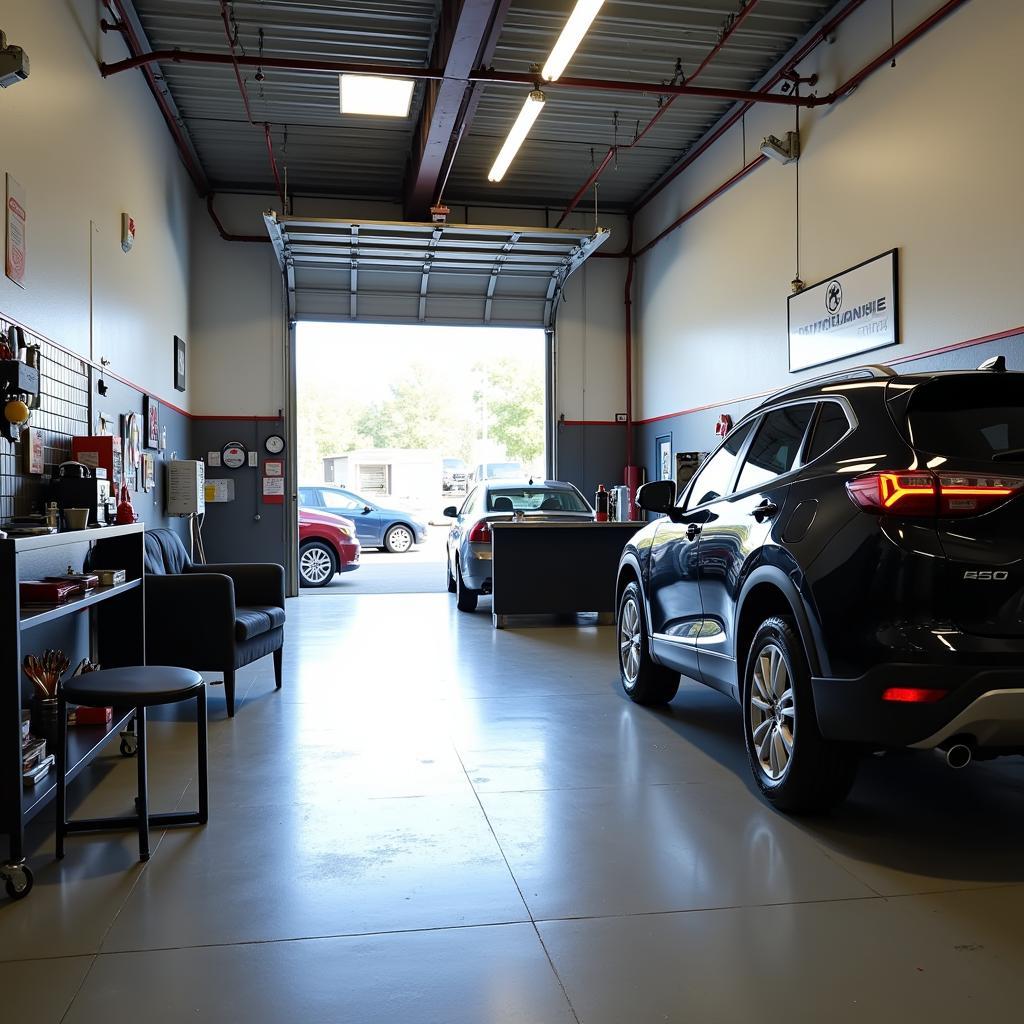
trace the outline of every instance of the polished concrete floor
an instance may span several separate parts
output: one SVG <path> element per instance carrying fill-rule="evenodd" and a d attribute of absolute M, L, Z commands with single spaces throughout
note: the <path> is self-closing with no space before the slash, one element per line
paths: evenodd
<path fill-rule="evenodd" d="M 869 758 L 848 805 L 825 820 L 789 820 L 769 810 L 752 791 L 741 749 L 737 708 L 714 693 L 687 684 L 666 712 L 635 708 L 618 691 L 611 628 L 548 626 L 495 632 L 488 614 L 460 615 L 447 594 L 302 598 L 290 603 L 285 689 L 274 692 L 270 660 L 245 673 L 237 718 L 226 721 L 219 686 L 211 689 L 211 821 L 207 827 L 159 834 L 151 862 L 139 865 L 134 837 L 72 837 L 63 863 L 53 861 L 51 824 L 40 819 L 32 830 L 36 890 L 22 903 L 0 902 L 0 1020 L 75 1023 L 117 1020 L 332 1024 L 613 1024 L 1020 1020 L 1024 984 L 1024 762 L 1015 760 L 954 773 L 930 756 Z M 167 716 L 152 725 L 152 799 L 158 809 L 193 801 L 192 723 Z M 78 787 L 78 814 L 127 811 L 133 794 L 134 765 L 111 752 Z"/>

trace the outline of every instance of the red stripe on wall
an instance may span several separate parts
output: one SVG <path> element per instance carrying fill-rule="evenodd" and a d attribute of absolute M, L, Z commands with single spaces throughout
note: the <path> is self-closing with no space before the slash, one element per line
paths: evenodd
<path fill-rule="evenodd" d="M 897 365 L 956 350 L 968 348 L 1008 338 L 1024 335 L 1024 325 L 1016 328 L 915 353 L 905 355 L 895 359 L 888 360 L 888 365 Z M 645 425 L 699 412 L 770 396 L 780 388 L 770 390 L 684 409 L 679 411 L 641 419 L 634 421 L 638 425 Z"/>

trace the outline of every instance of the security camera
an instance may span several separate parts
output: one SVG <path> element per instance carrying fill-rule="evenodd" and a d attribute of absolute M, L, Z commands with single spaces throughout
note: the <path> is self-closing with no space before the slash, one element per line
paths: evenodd
<path fill-rule="evenodd" d="M 785 165 L 798 159 L 800 155 L 800 145 L 799 134 L 794 131 L 788 131 L 784 141 L 772 135 L 765 137 L 760 146 L 760 153 Z"/>
<path fill-rule="evenodd" d="M 29 58 L 21 47 L 7 44 L 6 35 L 0 30 L 0 88 L 6 88 L 29 77 Z"/>

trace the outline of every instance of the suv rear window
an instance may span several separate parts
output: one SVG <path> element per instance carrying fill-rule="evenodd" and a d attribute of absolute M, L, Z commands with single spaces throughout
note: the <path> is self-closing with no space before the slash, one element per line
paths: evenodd
<path fill-rule="evenodd" d="M 943 456 L 986 461 L 1024 461 L 1024 374 L 1003 374 L 939 377 L 919 386 L 911 398 L 907 412 L 907 428 L 911 442 L 916 448 Z"/>
<path fill-rule="evenodd" d="M 488 496 L 488 511 L 544 511 L 585 513 L 589 511 L 580 496 L 573 492 L 564 489 L 538 488 L 503 488 L 499 490 L 490 490 Z"/>

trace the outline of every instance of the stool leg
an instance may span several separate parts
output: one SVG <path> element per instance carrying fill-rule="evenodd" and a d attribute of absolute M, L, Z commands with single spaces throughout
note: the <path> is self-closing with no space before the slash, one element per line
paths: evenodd
<path fill-rule="evenodd" d="M 198 786 L 199 815 L 200 823 L 205 825 L 208 821 L 209 810 L 208 781 L 207 722 L 207 700 L 205 683 L 197 696 L 197 708 Z"/>
<path fill-rule="evenodd" d="M 138 764 L 138 821 L 140 861 L 148 861 L 150 855 L 147 762 L 147 743 L 146 708 L 142 706 L 136 708 L 136 724 L 138 740 L 137 760 Z"/>
<path fill-rule="evenodd" d="M 67 819 L 66 808 L 67 739 L 67 707 L 62 693 L 58 693 L 58 720 L 56 760 L 57 783 L 56 798 L 56 859 L 63 859 L 66 823 Z"/>

